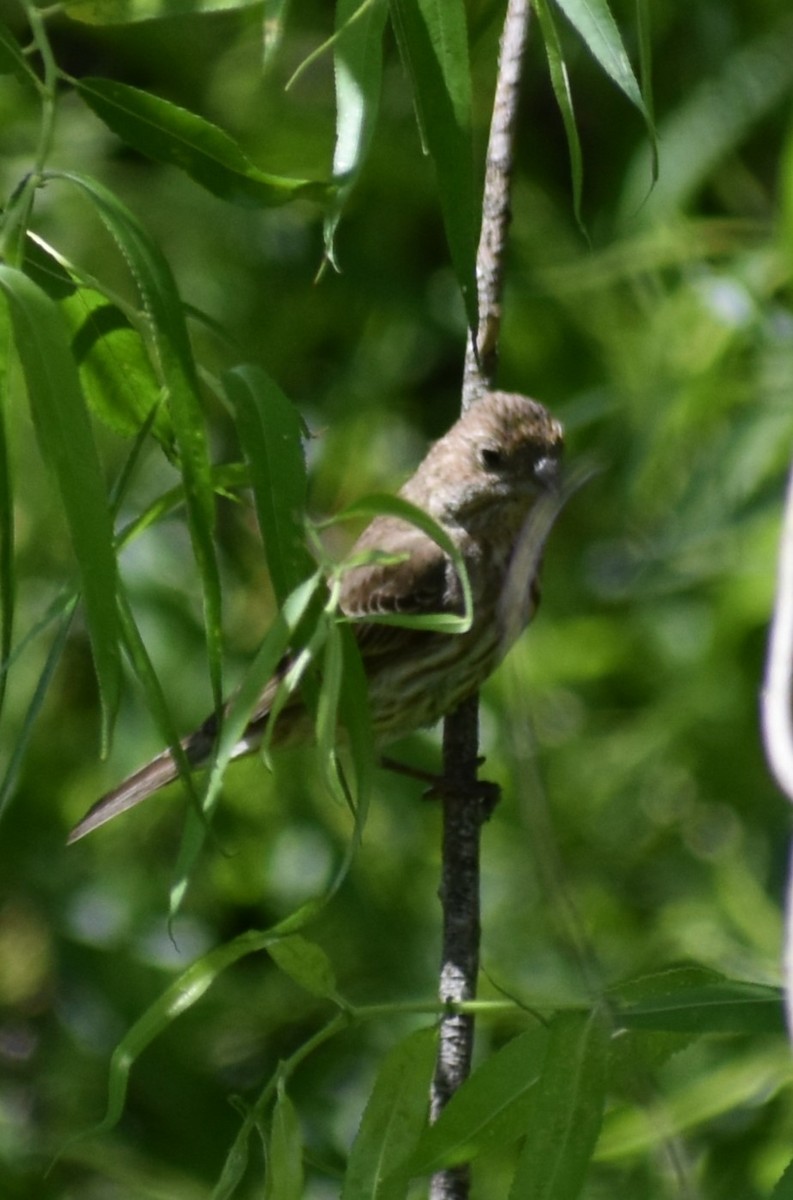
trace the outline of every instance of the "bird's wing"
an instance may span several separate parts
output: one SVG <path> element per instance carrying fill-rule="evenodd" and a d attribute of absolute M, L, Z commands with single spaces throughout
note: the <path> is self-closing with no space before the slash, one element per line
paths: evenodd
<path fill-rule="evenodd" d="M 364 660 L 404 651 L 414 638 L 425 640 L 428 632 L 361 620 L 368 616 L 432 614 L 459 610 L 459 602 L 450 583 L 449 560 L 440 547 L 418 528 L 397 518 L 381 517 L 372 522 L 353 547 L 352 555 L 371 550 L 386 551 L 399 561 L 383 563 L 376 562 L 349 569 L 343 578 L 340 602 L 343 612 L 355 620 L 354 629 Z"/>

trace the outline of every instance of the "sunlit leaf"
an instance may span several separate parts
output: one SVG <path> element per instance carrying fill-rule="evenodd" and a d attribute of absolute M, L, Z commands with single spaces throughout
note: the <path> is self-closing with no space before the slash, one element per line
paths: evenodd
<path fill-rule="evenodd" d="M 298 197 L 322 199 L 327 187 L 319 182 L 282 177 L 266 173 L 255 167 L 230 135 L 204 118 L 143 90 L 111 80 L 87 77 L 75 82 L 78 93 L 107 126 L 123 140 L 150 158 L 178 167 L 211 193 L 227 201 L 268 206 L 280 205 Z"/>
<path fill-rule="evenodd" d="M 619 29 L 611 13 L 607 0 L 554 0 L 581 36 L 596 60 L 644 117 L 652 150 L 652 179 L 656 179 L 658 173 L 657 154 L 657 139 L 651 115 L 627 55 Z"/>
<path fill-rule="evenodd" d="M 452 261 L 464 301 L 470 329 L 477 329 L 477 298 L 475 268 L 480 199 L 474 176 L 471 119 L 471 88 L 465 7 L 462 0 L 388 0 L 401 55 L 410 76 L 422 136 L 436 169 L 442 213 Z"/>
<path fill-rule="evenodd" d="M 547 56 L 552 84 L 564 125 L 570 160 L 573 196 L 573 211 L 579 226 L 585 233 L 581 211 L 583 176 L 583 160 L 566 64 L 564 60 L 562 48 L 553 18 L 549 0 L 531 0 L 538 18 Z"/>
<path fill-rule="evenodd" d="M 336 98 L 336 139 L 333 163 L 333 176 L 338 188 L 335 203 L 325 222 L 324 235 L 327 258 L 334 262 L 334 236 L 343 208 L 368 152 L 376 124 L 379 107 L 382 73 L 383 35 L 389 0 L 338 0 L 336 8 L 336 29 L 338 35 L 334 45 L 334 59 Z"/>
<path fill-rule="evenodd" d="M 182 305 L 170 267 L 158 247 L 117 197 L 96 180 L 71 172 L 53 172 L 47 177 L 72 182 L 88 196 L 122 252 L 140 292 L 142 306 L 148 317 L 153 357 L 167 394 L 185 487 L 185 500 L 192 545 L 201 580 L 210 678 L 215 705 L 219 708 L 222 702 L 221 651 L 221 607 L 219 575 L 213 540 L 215 514 L 213 485 L 197 375 Z"/>

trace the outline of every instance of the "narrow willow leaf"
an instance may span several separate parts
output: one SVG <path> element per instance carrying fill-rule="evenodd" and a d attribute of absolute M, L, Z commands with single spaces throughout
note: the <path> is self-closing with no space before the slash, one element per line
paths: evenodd
<path fill-rule="evenodd" d="M 464 0 L 389 0 L 390 11 L 401 54 L 411 81 L 418 118 L 424 141 L 435 166 L 445 229 L 453 265 L 463 296 L 469 327 L 475 330 L 478 322 L 475 268 L 479 215 L 479 198 L 474 178 L 471 118 L 471 85 Z"/>
<path fill-rule="evenodd" d="M 670 1032 L 763 1034 L 783 1032 L 785 1027 L 783 989 L 757 984 L 730 981 L 708 986 L 685 989 L 670 995 L 660 995 L 620 1009 L 619 1020 L 630 1028 L 660 1030 Z"/>
<path fill-rule="evenodd" d="M 389 0 L 336 0 L 336 39 L 334 47 L 334 62 L 336 101 L 336 138 L 333 162 L 333 177 L 338 189 L 332 210 L 326 218 L 324 228 L 325 251 L 328 258 L 335 266 L 334 237 L 345 204 L 369 150 L 379 109 L 382 76 L 383 36 Z"/>
<path fill-rule="evenodd" d="M 0 21 L 0 74 L 12 74 L 24 85 L 38 89 L 39 81 L 21 50 L 19 43 L 4 22 Z"/>
<path fill-rule="evenodd" d="M 357 501 L 332 518 L 329 524 L 363 516 L 392 515 L 415 525 L 440 546 L 451 559 L 460 580 L 464 602 L 462 615 L 444 613 L 425 615 L 366 614 L 365 620 L 367 624 L 382 623 L 400 627 L 429 629 L 455 633 L 464 633 L 470 629 L 473 617 L 473 602 L 469 578 L 463 557 L 459 549 L 443 528 L 421 509 L 400 497 L 387 494 L 375 494 Z"/>
<path fill-rule="evenodd" d="M 595 59 L 643 116 L 647 129 L 652 152 L 652 180 L 658 176 L 657 137 L 651 114 L 643 96 L 627 54 L 618 28 L 606 0 L 555 0 L 582 38 Z"/>
<path fill-rule="evenodd" d="M 318 751 L 325 781 L 331 794 L 343 803 L 347 800 L 339 770 L 336 750 L 337 744 L 339 699 L 341 690 L 343 655 L 340 628 L 334 623 L 327 623 L 321 685 L 317 701 L 315 725 Z"/>
<path fill-rule="evenodd" d="M 262 63 L 263 69 L 269 68 L 278 54 L 281 44 L 291 0 L 264 0 L 264 9 L 262 27 Z"/>
<path fill-rule="evenodd" d="M 271 931 L 251 930 L 214 949 L 190 965 L 138 1019 L 115 1048 L 111 1060 L 108 1083 L 108 1100 L 105 1115 L 98 1125 L 81 1136 L 92 1136 L 107 1132 L 117 1124 L 124 1108 L 130 1071 L 135 1062 L 151 1042 L 179 1016 L 190 1008 L 200 999 L 223 972 L 243 957 L 266 949 L 273 936 Z"/>
<path fill-rule="evenodd" d="M 100 293 L 88 288 L 82 288 L 61 302 L 72 332 L 72 350 L 79 369 L 81 382 L 91 411 L 107 426 L 124 437 L 137 437 L 143 425 L 149 423 L 152 432 L 169 455 L 173 452 L 174 434 L 168 408 L 145 346 L 138 332 L 130 324 L 126 316 Z"/>
<path fill-rule="evenodd" d="M 360 841 L 366 821 L 373 783 L 376 761 L 375 742 L 368 696 L 368 684 L 359 648 L 351 627 L 343 624 L 339 627 L 343 657 L 342 681 L 339 708 L 341 723 L 347 732 L 350 755 L 355 775 L 354 786 L 355 812 L 355 845 Z"/>
<path fill-rule="evenodd" d="M 262 0 L 64 0 L 63 10 L 71 19 L 94 25 L 120 25 L 184 15 L 193 16 L 203 13 L 241 9 L 254 6 Z"/>
<path fill-rule="evenodd" d="M 260 170 L 248 159 L 240 147 L 228 133 L 200 116 L 143 90 L 111 80 L 85 77 L 74 84 L 82 99 L 117 136 L 149 158 L 177 167 L 205 189 L 224 200 L 268 207 L 281 205 L 296 198 L 323 199 L 327 186 L 320 182 L 276 176 Z"/>
<path fill-rule="evenodd" d="M 582 1191 L 601 1125 L 605 1100 L 611 1026 L 600 1008 L 590 1014 L 564 1013 L 557 1015 L 551 1023 L 548 1047 L 526 1129 L 526 1136 L 511 1189 L 510 1200 L 576 1200 Z"/>
<path fill-rule="evenodd" d="M 299 935 L 292 935 L 275 941 L 268 948 L 269 954 L 278 967 L 296 983 L 314 996 L 330 999 L 335 997 L 337 989 L 336 980 L 332 965 L 325 951 L 318 945 Z"/>
<path fill-rule="evenodd" d="M 426 1126 L 430 1084 L 434 1070 L 437 1044 L 437 1032 L 434 1027 L 413 1032 L 389 1052 L 382 1064 L 363 1114 L 360 1128 L 351 1150 L 341 1195 L 342 1200 L 399 1200 L 406 1195 L 406 1178 L 395 1174 L 395 1168 L 411 1156 L 421 1132 Z"/>
<path fill-rule="evenodd" d="M 8 300 L 15 346 L 21 362 L 37 435 L 45 460 L 55 476 L 79 570 L 87 621 L 103 710 L 103 748 L 107 748 L 120 693 L 120 663 L 116 606 L 117 578 L 112 525 L 99 461 L 77 373 L 70 351 L 63 319 L 54 302 L 22 272 L 0 264 L 0 287 Z"/>
<path fill-rule="evenodd" d="M 509 1041 L 478 1067 L 453 1095 L 435 1123 L 424 1131 L 412 1155 L 403 1168 L 412 1175 L 423 1175 L 471 1161 L 484 1151 L 509 1146 L 523 1136 L 543 1062 L 548 1038 L 546 1028 L 538 1026 Z"/>
<path fill-rule="evenodd" d="M 304 520 L 307 491 L 307 477 L 302 444 L 303 426 L 299 413 L 273 380 L 259 366 L 243 365 L 224 373 L 223 386 L 235 409 L 241 446 L 250 470 L 257 516 L 273 585 L 279 604 L 314 570 L 315 564 L 305 545 Z"/>
<path fill-rule="evenodd" d="M 210 679 L 216 708 L 222 704 L 220 579 L 213 541 L 215 513 L 211 471 L 197 375 L 182 305 L 170 267 L 159 249 L 124 205 L 107 189 L 95 180 L 72 172 L 52 172 L 47 177 L 71 182 L 85 192 L 122 252 L 134 276 L 150 326 L 154 363 L 167 393 L 183 478 L 189 530 L 202 588 Z"/>
<path fill-rule="evenodd" d="M 538 18 L 548 61 L 551 80 L 555 96 L 563 121 L 570 160 L 573 197 L 573 208 L 576 221 L 582 231 L 587 236 L 582 217 L 583 160 L 566 64 L 550 6 L 549 0 L 531 0 Z"/>
<path fill-rule="evenodd" d="M 264 1200 L 303 1200 L 304 1176 L 302 1158 L 302 1138 L 298 1119 L 293 1105 L 285 1091 L 283 1081 L 279 1080 L 277 1100 L 273 1111 L 267 1157 Z"/>
<path fill-rule="evenodd" d="M 57 259 L 51 248 L 39 236 L 28 231 L 25 241 L 23 271 L 54 300 L 60 300 L 75 293 L 78 285 L 61 261 Z"/>
<path fill-rule="evenodd" d="M 297 626 L 304 618 L 318 590 L 325 585 L 316 571 L 311 578 L 303 582 L 287 600 L 277 615 L 243 681 L 226 706 L 216 752 L 211 765 L 202 801 L 202 817 L 191 811 L 188 815 L 170 894 L 170 913 L 172 917 L 176 914 L 184 896 L 192 869 L 205 841 L 207 819 L 216 805 L 225 771 L 260 699 L 263 690 L 290 644 Z"/>

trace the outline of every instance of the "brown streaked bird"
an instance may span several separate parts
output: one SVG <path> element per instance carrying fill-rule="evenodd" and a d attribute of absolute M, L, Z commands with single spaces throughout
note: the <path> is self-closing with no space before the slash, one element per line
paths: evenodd
<path fill-rule="evenodd" d="M 360 565 L 344 573 L 340 601 L 342 611 L 358 622 L 354 626 L 368 681 L 371 717 L 379 746 L 421 727 L 432 725 L 480 687 L 532 617 L 539 599 L 537 576 L 546 527 L 535 536 L 536 544 L 525 554 L 525 532 L 545 497 L 558 492 L 563 429 L 540 403 L 514 393 L 489 392 L 471 406 L 429 452 L 398 494 L 438 521 L 459 549 L 467 567 L 473 598 L 473 623 L 463 635 L 365 622 L 366 615 L 460 613 L 464 610 L 461 584 L 450 558 L 435 542 L 410 522 L 387 515 L 375 517 L 353 545 L 351 556 L 375 550 L 402 557 L 401 561 Z M 167 749 L 99 800 L 73 830 L 68 841 L 75 841 L 176 779 L 179 773 L 171 751 Z M 311 740 L 311 718 L 296 694 L 278 714 L 271 744 L 277 746 Z M 260 745 L 278 684 L 289 662 L 265 688 L 243 737 L 234 748 L 233 758 L 253 752 Z M 191 766 L 200 767 L 211 758 L 217 725 L 214 715 L 181 742 Z"/>

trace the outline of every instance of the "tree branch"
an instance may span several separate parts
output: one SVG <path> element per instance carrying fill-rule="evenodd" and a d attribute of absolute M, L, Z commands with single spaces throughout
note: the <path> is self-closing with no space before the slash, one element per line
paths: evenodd
<path fill-rule="evenodd" d="M 442 868 L 440 895 L 443 912 L 443 942 L 439 993 L 443 1002 L 460 1002 L 475 998 L 479 964 L 480 922 L 480 831 L 492 808 L 492 798 L 477 780 L 478 754 L 478 696 L 473 696 L 446 719 L 444 726 L 444 774 Z M 510 217 L 509 197 L 521 65 L 528 32 L 530 0 L 509 0 L 500 45 L 498 71 L 487 154 L 482 221 L 476 268 L 480 323 L 475 338 L 469 333 L 462 390 L 462 409 L 466 409 L 495 384 L 501 316 L 506 240 Z M 474 1028 L 473 1017 L 450 1012 L 441 1022 L 439 1051 L 431 1096 L 431 1120 L 435 1120 L 453 1093 L 470 1073 Z M 470 1170 L 465 1166 L 436 1172 L 431 1183 L 431 1200 L 467 1200 L 470 1188 Z"/>
<path fill-rule="evenodd" d="M 791 708 L 793 693 L 793 468 L 791 470 L 787 491 L 780 546 L 777 589 L 768 645 L 765 675 L 761 698 L 761 722 L 766 758 L 778 784 L 789 800 L 793 803 L 793 727 Z M 793 1040 L 793 850 L 788 870 L 784 964 L 786 1012 L 789 1035 Z"/>

